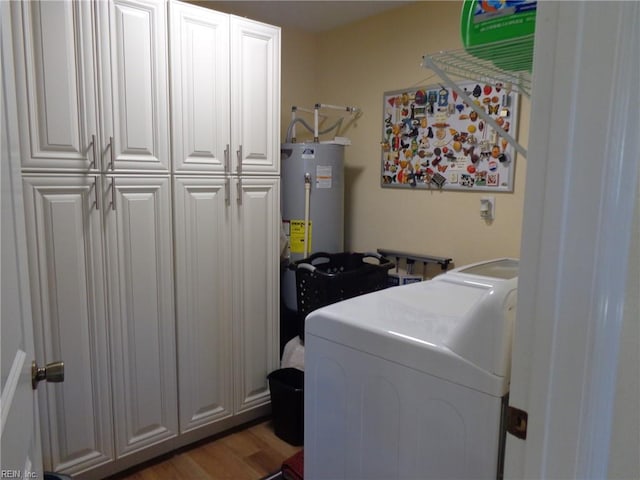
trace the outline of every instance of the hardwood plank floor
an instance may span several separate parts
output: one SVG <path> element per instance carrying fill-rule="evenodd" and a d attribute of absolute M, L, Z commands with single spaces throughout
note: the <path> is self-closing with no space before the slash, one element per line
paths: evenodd
<path fill-rule="evenodd" d="M 277 437 L 274 433 L 271 420 L 267 420 L 221 437 L 207 443 L 199 443 L 194 447 L 182 449 L 155 462 L 138 467 L 114 476 L 110 480 L 258 480 L 279 469 L 283 461 L 298 452 L 302 448 L 292 446 Z"/>

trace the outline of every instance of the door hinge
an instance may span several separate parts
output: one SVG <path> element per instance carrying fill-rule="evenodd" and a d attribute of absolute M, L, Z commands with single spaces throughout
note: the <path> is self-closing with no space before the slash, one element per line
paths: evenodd
<path fill-rule="evenodd" d="M 518 438 L 525 440 L 527 435 L 528 413 L 513 406 L 507 406 L 506 413 L 506 431 Z"/>

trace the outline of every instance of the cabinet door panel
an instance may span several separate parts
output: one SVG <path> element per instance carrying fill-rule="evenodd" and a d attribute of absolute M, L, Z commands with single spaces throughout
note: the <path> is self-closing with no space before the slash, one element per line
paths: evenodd
<path fill-rule="evenodd" d="M 175 354 L 175 331 L 173 305 L 172 260 L 169 194 L 169 178 L 108 177 L 106 181 L 114 189 L 115 207 L 107 210 L 108 256 L 111 313 L 114 410 L 116 429 L 116 454 L 120 457 L 176 435 L 177 431 L 177 416 Z"/>
<path fill-rule="evenodd" d="M 116 170 L 153 170 L 166 171 L 169 167 L 169 140 L 168 117 L 166 5 L 163 1 L 115 0 L 110 3 L 108 38 L 102 38 L 109 55 L 103 54 L 103 69 L 111 74 L 105 81 L 105 98 L 103 102 L 104 115 L 105 140 L 113 136 L 113 144 L 106 147 L 108 155 L 112 155 L 113 163 L 111 167 Z"/>
<path fill-rule="evenodd" d="M 266 375 L 278 367 L 279 295 L 279 180 L 274 178 L 252 179 L 242 179 L 237 189 L 240 198 L 236 205 L 234 240 L 234 262 L 233 269 L 236 274 L 234 285 L 234 345 L 236 349 L 234 356 L 236 387 L 236 414 L 269 402 L 269 393 Z"/>
<path fill-rule="evenodd" d="M 250 174 L 254 173 L 272 175 L 279 173 L 280 143 L 280 28 L 236 17 L 231 17 L 231 105 L 232 143 L 234 150 L 231 155 L 238 173 Z M 238 171 L 238 162 L 241 164 Z"/>
<path fill-rule="evenodd" d="M 39 389 L 44 461 L 45 470 L 75 473 L 104 463 L 113 459 L 107 336 L 106 327 L 106 310 L 100 212 L 95 209 L 96 177 L 25 177 L 24 185 L 33 311 L 38 362 L 42 364 L 61 359 L 65 364 L 65 382 L 56 384 L 49 384 Z"/>
<path fill-rule="evenodd" d="M 92 19 L 93 5 L 88 2 L 35 1 L 15 3 L 14 8 L 22 9 L 24 34 L 19 45 L 18 62 L 24 62 L 23 68 L 18 69 L 23 78 L 18 81 L 20 102 L 23 154 L 22 167 L 28 169 L 64 168 L 85 171 L 90 168 L 98 168 L 95 162 L 97 154 L 91 143 L 97 132 L 95 59 L 94 55 L 95 31 Z"/>
<path fill-rule="evenodd" d="M 171 3 L 172 103 L 172 126 L 174 167 L 176 171 L 200 171 L 223 172 L 225 168 L 225 151 L 230 142 L 229 107 L 229 19 L 228 15 L 181 3 Z"/>
<path fill-rule="evenodd" d="M 222 179 L 192 178 L 175 178 L 176 257 L 177 325 L 180 413 L 180 429 L 182 433 L 230 416 L 233 412 L 232 401 L 231 314 L 230 255 L 230 207 L 226 206 L 225 195 L 226 182 Z"/>

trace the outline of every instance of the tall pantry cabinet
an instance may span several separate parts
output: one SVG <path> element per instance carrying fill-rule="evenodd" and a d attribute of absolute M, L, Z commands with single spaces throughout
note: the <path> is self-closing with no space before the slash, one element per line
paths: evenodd
<path fill-rule="evenodd" d="M 277 367 L 278 258 L 279 29 L 187 5 L 151 0 L 113 0 L 91 2 L 69 1 L 12 3 L 12 22 L 15 46 L 29 261 L 38 363 L 65 361 L 65 383 L 47 385 L 39 394 L 45 468 L 95 479 L 268 412 L 267 373 Z M 200 15 L 200 27 L 176 27 L 181 9 Z M 222 42 L 209 34 L 208 16 L 223 19 Z M 169 47 L 174 55 L 179 44 L 178 65 L 168 65 Z"/>
<path fill-rule="evenodd" d="M 277 367 L 278 356 L 279 198 L 280 33 L 278 28 L 178 2 L 170 2 L 171 39 L 172 131 L 174 168 L 177 330 L 179 359 L 180 427 L 182 434 L 204 428 L 212 433 L 223 427 L 226 419 L 249 412 L 269 402 L 266 374 Z"/>

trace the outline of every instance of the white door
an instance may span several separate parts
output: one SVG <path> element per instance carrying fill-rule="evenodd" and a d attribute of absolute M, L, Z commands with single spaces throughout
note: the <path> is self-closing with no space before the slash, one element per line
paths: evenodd
<path fill-rule="evenodd" d="M 640 4 L 636 2 L 538 2 L 525 204 L 518 308 L 514 342 L 510 404 L 529 412 L 526 441 L 508 435 L 505 470 L 505 478 L 607 478 L 617 362 L 628 266 L 639 254 L 629 250 L 640 160 L 638 86 L 640 82 L 640 68 L 637 47 L 640 42 Z M 638 437 L 629 439 L 628 452 L 637 459 Z M 637 411 L 633 411 L 628 421 L 637 421 Z"/>
<path fill-rule="evenodd" d="M 116 454 L 118 458 L 176 436 L 178 431 L 175 330 L 172 239 L 169 177 L 136 176 L 108 176 L 105 180 L 109 193 L 105 202 L 107 245 L 107 268 L 109 272 L 109 289 L 112 377 Z"/>
<path fill-rule="evenodd" d="M 280 147 L 279 143 L 280 107 L 280 28 L 238 17 L 232 16 L 230 25 L 231 97 L 231 127 L 232 149 L 231 153 L 232 169 L 237 174 L 254 174 L 277 175 L 280 171 Z"/>
<path fill-rule="evenodd" d="M 110 375 L 108 360 L 107 316 L 100 196 L 100 180 L 98 175 L 24 175 L 23 181 L 34 329 L 37 356 L 42 363 L 65 359 L 67 381 L 40 389 L 39 396 L 40 403 L 44 466 L 47 470 L 74 474 L 113 460 Z"/>
<path fill-rule="evenodd" d="M 139 171 L 169 171 L 168 63 L 167 52 L 167 6 L 164 0 L 110 0 L 106 2 L 97 2 L 100 33 L 102 84 L 101 109 L 103 121 L 102 149 L 105 166 L 112 170 Z"/>
<path fill-rule="evenodd" d="M 172 132 L 173 165 L 176 172 L 186 172 L 205 171 L 211 173 L 228 173 L 229 167 L 230 129 L 229 108 L 229 15 L 181 2 L 170 2 L 171 34 L 170 38 L 171 50 Z"/>
<path fill-rule="evenodd" d="M 232 327 L 231 306 L 232 285 L 231 268 L 231 207 L 228 203 L 228 181 L 223 178 L 191 177 L 175 177 L 175 240 L 177 333 L 180 423 L 180 432 L 184 433 L 229 417 L 233 414 L 232 394 L 233 390 L 232 376 L 233 372 L 231 336 Z"/>
<path fill-rule="evenodd" d="M 266 404 L 270 400 L 267 375 L 278 367 L 279 353 L 279 208 L 280 201 L 279 179 L 266 177 L 233 179 L 232 186 L 237 196 L 232 195 L 233 215 L 233 236 L 232 259 L 234 307 L 234 377 L 236 381 L 235 396 L 236 414 Z"/>
<path fill-rule="evenodd" d="M 96 32 L 93 19 L 96 2 L 44 1 L 26 1 L 22 2 L 10 2 L 14 17 L 14 24 L 21 34 L 17 36 L 17 91 L 19 98 L 19 118 L 22 137 L 22 166 L 26 169 L 64 168 L 79 171 L 98 170 L 97 119 L 96 66 L 94 50 Z"/>
<path fill-rule="evenodd" d="M 15 478 L 25 478 L 28 473 L 34 478 L 43 478 L 38 421 L 38 408 L 36 396 L 31 384 L 31 366 L 35 359 L 34 350 L 25 241 L 20 173 L 19 142 L 17 132 L 17 110 L 15 100 L 14 72 L 13 68 L 9 2 L 1 2 L 0 10 L 2 20 L 1 41 L 2 67 L 1 112 L 0 122 L 3 126 L 1 141 L 2 149 L 0 157 L 1 201 L 1 299 L 1 350 L 0 369 L 1 373 L 0 394 L 0 454 L 2 474 L 15 473 Z"/>

